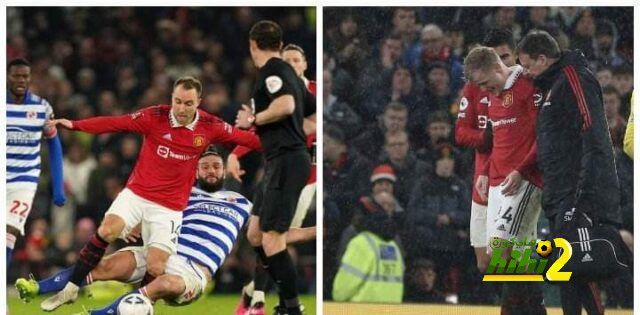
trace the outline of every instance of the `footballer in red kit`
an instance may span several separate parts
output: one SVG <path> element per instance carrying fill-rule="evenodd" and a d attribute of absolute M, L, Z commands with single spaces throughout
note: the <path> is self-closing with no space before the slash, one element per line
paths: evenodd
<path fill-rule="evenodd" d="M 490 122 L 487 128 L 492 134 L 491 152 L 479 176 L 487 175 L 489 184 L 486 224 L 487 245 L 496 240 L 534 240 L 537 236 L 537 223 L 541 210 L 541 174 L 536 165 L 536 125 L 538 106 L 541 99 L 531 79 L 525 77 L 523 68 L 519 65 L 508 67 L 502 62 L 495 50 L 489 47 L 482 46 L 473 49 L 465 59 L 465 78 L 482 89 L 491 93 L 488 114 Z M 505 282 L 502 309 L 502 313 L 511 313 L 520 307 L 530 309 L 532 314 L 546 314 L 541 290 L 538 283 L 511 283 Z M 500 250 L 500 258 L 510 261 L 513 244 Z M 494 250 L 488 246 L 486 251 L 492 257 Z M 481 185 L 479 180 L 476 184 L 476 190 Z"/>
<path fill-rule="evenodd" d="M 198 80 L 192 77 L 181 77 L 174 84 L 171 105 L 152 106 L 128 115 L 109 117 L 98 117 L 77 121 L 58 119 L 49 122 L 50 126 L 61 125 L 66 128 L 95 134 L 128 131 L 142 134 L 144 139 L 138 160 L 124 190 L 120 192 L 107 211 L 96 233 L 81 250 L 71 276 L 64 289 L 41 303 L 41 309 L 50 312 L 63 304 L 76 301 L 80 285 L 90 271 L 96 267 L 104 254 L 107 246 L 118 238 L 123 238 L 140 223 L 144 243 L 148 248 L 147 259 L 148 263 L 142 286 L 163 274 L 168 257 L 176 252 L 177 238 L 182 221 L 182 211 L 186 206 L 195 177 L 195 171 L 199 156 L 212 143 L 230 143 L 247 146 L 253 149 L 261 149 L 260 139 L 253 133 L 236 129 L 215 116 L 198 109 L 201 101 L 202 86 Z"/>

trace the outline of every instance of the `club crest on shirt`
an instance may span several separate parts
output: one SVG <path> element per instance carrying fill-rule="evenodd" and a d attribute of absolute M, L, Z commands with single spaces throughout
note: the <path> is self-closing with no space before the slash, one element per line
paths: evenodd
<path fill-rule="evenodd" d="M 461 111 L 465 111 L 468 106 L 469 102 L 467 98 L 463 96 L 460 101 L 459 104 L 459 110 Z"/>
<path fill-rule="evenodd" d="M 513 104 L 513 93 L 510 91 L 509 91 L 505 93 L 502 98 L 503 101 L 502 102 L 503 107 L 508 108 Z"/>
<path fill-rule="evenodd" d="M 205 143 L 205 136 L 203 135 L 195 135 L 193 141 L 193 146 L 196 147 L 200 147 L 204 145 Z"/>
<path fill-rule="evenodd" d="M 27 119 L 32 120 L 37 118 L 37 112 L 33 111 L 28 111 L 26 115 Z"/>

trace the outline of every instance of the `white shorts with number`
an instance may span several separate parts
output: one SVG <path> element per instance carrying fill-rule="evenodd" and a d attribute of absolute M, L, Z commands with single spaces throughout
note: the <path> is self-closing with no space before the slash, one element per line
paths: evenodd
<path fill-rule="evenodd" d="M 119 238 L 124 238 L 137 224 L 141 223 L 142 233 L 142 238 L 145 245 L 155 247 L 171 254 L 176 254 L 177 240 L 182 221 L 182 213 L 168 208 L 140 197 L 127 188 L 124 188 L 118 195 L 109 208 L 105 215 L 112 214 L 116 215 L 124 220 L 125 226 Z"/>
<path fill-rule="evenodd" d="M 6 204 L 7 202 L 7 225 L 18 229 L 23 236 L 24 234 L 24 227 L 28 216 L 31 211 L 34 197 L 37 190 L 22 187 L 20 188 L 11 188 L 7 187 Z"/>
<path fill-rule="evenodd" d="M 487 216 L 487 205 L 482 205 L 472 201 L 471 213 L 470 218 L 470 240 L 471 246 L 475 248 L 480 247 L 487 247 L 487 238 L 486 234 L 487 224 L 486 220 Z"/>
<path fill-rule="evenodd" d="M 316 191 L 316 183 L 312 183 L 305 186 L 302 190 L 299 197 L 295 211 L 294 216 L 290 225 L 291 228 L 300 228 L 306 215 L 312 203 L 315 199 L 314 198 Z"/>
<path fill-rule="evenodd" d="M 167 300 L 168 303 L 176 305 L 186 305 L 196 300 L 202 295 L 207 284 L 207 280 L 205 275 L 201 269 L 192 261 L 180 255 L 172 254 L 168 259 L 165 269 L 165 274 L 173 275 L 181 277 L 185 285 L 185 291 L 178 296 L 170 300 Z M 133 253 L 136 263 L 136 268 L 132 275 L 128 281 L 130 283 L 137 283 L 141 282 L 146 272 L 147 260 L 147 248 L 140 246 L 132 246 L 120 249 L 119 251 L 129 251 Z"/>
<path fill-rule="evenodd" d="M 510 196 L 506 196 L 501 193 L 503 186 L 495 186 L 489 187 L 487 218 L 486 222 L 487 226 L 487 239 L 485 244 L 489 244 L 496 237 L 503 239 L 510 239 L 516 236 L 516 241 L 526 237 L 528 241 L 537 237 L 537 223 L 541 210 L 541 190 L 526 180 L 523 180 L 516 194 Z"/>

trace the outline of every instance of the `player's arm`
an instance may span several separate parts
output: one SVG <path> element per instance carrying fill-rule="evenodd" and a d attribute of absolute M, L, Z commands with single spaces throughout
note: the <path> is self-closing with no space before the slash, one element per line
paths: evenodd
<path fill-rule="evenodd" d="M 311 240 L 316 238 L 316 226 L 311 227 L 297 228 L 290 228 L 287 233 L 286 238 L 286 243 L 289 245 Z"/>
<path fill-rule="evenodd" d="M 537 142 L 534 141 L 534 143 L 518 166 L 506 177 L 501 186 L 503 186 L 502 193 L 506 195 L 514 195 L 518 190 L 522 181 L 522 175 L 533 172 L 537 164 Z M 527 102 L 528 110 L 526 119 L 532 122 L 534 127 L 528 136 L 535 138 L 535 127 L 537 119 L 538 109 L 534 100 L 535 96 L 532 90 L 530 99 Z"/>
<path fill-rule="evenodd" d="M 224 121 L 220 120 L 218 123 L 214 124 L 212 131 L 214 133 L 213 138 L 215 142 L 220 142 L 226 144 L 233 144 L 246 147 L 250 150 L 255 150 L 262 151 L 261 143 L 259 138 L 256 134 L 252 132 L 239 129 L 232 126 Z"/>
<path fill-rule="evenodd" d="M 334 279 L 332 296 L 335 301 L 348 301 L 356 294 L 361 286 L 364 282 L 369 272 L 375 265 L 375 255 L 363 236 L 357 236 L 350 241 L 343 256 L 337 273 Z"/>
<path fill-rule="evenodd" d="M 478 149 L 482 149 L 485 145 L 485 137 L 484 130 L 476 127 L 478 122 L 477 108 L 475 107 L 479 106 L 478 101 L 475 96 L 471 84 L 466 84 L 463 90 L 463 95 L 460 101 L 458 116 L 455 125 L 455 140 L 458 145 Z"/>
<path fill-rule="evenodd" d="M 44 129 L 44 135 L 47 140 L 47 143 L 49 147 L 49 161 L 51 170 L 53 197 L 53 203 L 58 206 L 63 206 L 66 200 L 64 189 L 63 162 L 63 152 L 61 142 L 55 126 L 50 126 L 49 124 L 45 124 Z M 51 111 L 47 115 L 52 118 L 53 116 L 53 112 L 50 105 L 47 104 L 47 111 Z"/>
<path fill-rule="evenodd" d="M 51 120 L 48 124 L 54 127 L 59 124 L 68 129 L 81 131 L 93 134 L 97 134 L 128 131 L 128 132 L 145 133 L 151 114 L 150 109 L 142 109 L 144 110 L 129 114 L 117 116 L 101 116 L 80 120 L 75 120 L 59 119 Z"/>
<path fill-rule="evenodd" d="M 254 124 L 258 126 L 273 123 L 281 120 L 292 114 L 295 110 L 295 100 L 292 94 L 285 94 L 273 99 L 269 105 L 266 110 L 260 112 L 255 115 L 255 120 Z"/>
<path fill-rule="evenodd" d="M 303 121 L 303 128 L 304 132 L 307 136 L 316 132 L 316 117 L 315 113 L 310 116 L 305 118 Z"/>

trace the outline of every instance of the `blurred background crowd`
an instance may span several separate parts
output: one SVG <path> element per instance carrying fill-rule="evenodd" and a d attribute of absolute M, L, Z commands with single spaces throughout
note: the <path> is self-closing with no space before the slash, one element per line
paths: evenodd
<path fill-rule="evenodd" d="M 633 8 L 541 7 L 477 7 L 451 8 L 441 7 L 399 8 L 324 8 L 323 70 L 324 256 L 324 298 L 331 299 L 333 281 L 350 240 L 365 229 L 394 240 L 401 249 L 405 265 L 403 302 L 495 303 L 499 292 L 495 285 L 482 282 L 469 241 L 469 222 L 473 168 L 473 151 L 455 145 L 453 132 L 463 85 L 463 60 L 469 50 L 479 44 L 488 31 L 495 28 L 511 30 L 517 43 L 531 29 L 545 29 L 557 39 L 562 49 L 580 49 L 586 56 L 603 89 L 604 106 L 616 155 L 617 170 L 621 188 L 621 206 L 625 224 L 621 232 L 631 247 L 633 228 L 633 162 L 622 151 L 622 141 L 630 110 L 630 99 L 633 86 Z M 616 279 L 604 284 L 607 307 L 632 307 L 632 285 L 628 279 Z M 548 234 L 548 224 L 542 215 L 539 224 L 539 238 Z M 547 304 L 558 304 L 557 294 L 545 294 Z M 392 220 L 391 224 L 383 217 L 372 214 L 386 212 Z"/>
<path fill-rule="evenodd" d="M 308 62 L 307 78 L 315 79 L 315 8 L 137 8 L 133 7 L 73 8 L 11 8 L 7 9 L 7 58 L 24 57 L 32 63 L 32 91 L 50 102 L 58 118 L 81 119 L 99 115 L 122 115 L 150 105 L 169 104 L 173 81 L 183 75 L 193 75 L 203 82 L 202 109 L 218 115 L 233 125 L 240 104 L 249 104 L 257 70 L 249 57 L 248 38 L 250 26 L 262 19 L 272 19 L 282 27 L 285 44 L 297 44 L 305 50 Z M 60 130 L 64 151 L 64 173 L 67 202 L 64 207 L 53 206 L 50 196 L 50 177 L 46 162 L 26 230 L 26 236 L 17 242 L 12 270 L 7 271 L 8 284 L 31 273 L 38 279 L 49 275 L 56 269 L 72 265 L 77 258 L 76 253 L 94 232 L 112 201 L 123 188 L 135 164 L 142 139 L 139 135 L 122 133 L 97 135 Z M 239 292 L 254 270 L 254 253 L 242 235 L 240 245 L 236 246 L 216 275 L 215 292 Z M 300 290 L 303 294 L 315 291 L 315 243 L 291 248 L 299 267 Z M 247 172 L 241 185 L 228 177 L 227 187 L 241 192 L 251 199 L 256 180 L 260 175 L 262 160 L 258 153 L 251 153 L 241 161 Z M 47 154 L 45 144 L 43 154 Z"/>

